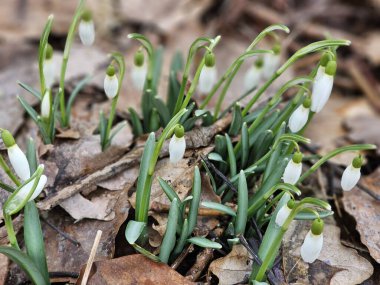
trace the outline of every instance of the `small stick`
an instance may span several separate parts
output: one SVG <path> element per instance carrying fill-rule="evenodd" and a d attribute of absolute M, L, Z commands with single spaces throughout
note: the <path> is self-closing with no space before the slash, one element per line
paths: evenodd
<path fill-rule="evenodd" d="M 79 247 L 81 245 L 80 242 L 79 242 L 66 233 L 59 229 L 58 227 L 51 223 L 46 219 L 41 216 L 40 215 L 41 220 L 47 224 L 50 227 L 54 230 L 59 234 L 69 241 L 73 243 L 75 246 Z"/>
<path fill-rule="evenodd" d="M 102 231 L 100 230 L 98 230 L 94 241 L 93 247 L 92 247 L 88 261 L 86 265 L 85 271 L 81 282 L 81 285 L 86 285 L 90 272 L 92 265 L 93 264 L 97 249 L 102 235 Z"/>
<path fill-rule="evenodd" d="M 254 217 L 253 217 L 250 219 L 251 225 L 255 230 L 256 234 L 258 235 L 259 241 L 260 242 L 262 241 L 263 237 L 261 232 Z"/>
<path fill-rule="evenodd" d="M 190 244 L 185 251 L 182 252 L 176 259 L 171 266 L 172 269 L 176 270 L 178 267 L 189 253 L 193 251 L 194 247 L 194 245 L 192 244 Z"/>

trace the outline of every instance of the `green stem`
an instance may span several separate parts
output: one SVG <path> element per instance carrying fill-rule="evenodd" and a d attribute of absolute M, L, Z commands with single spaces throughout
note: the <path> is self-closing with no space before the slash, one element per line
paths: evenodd
<path fill-rule="evenodd" d="M 17 187 L 21 185 L 21 183 L 18 179 L 12 172 L 7 164 L 1 155 L 0 156 L 0 166 L 8 176 L 16 185 Z"/>
<path fill-rule="evenodd" d="M 109 141 L 110 132 L 112 127 L 114 118 L 116 113 L 116 108 L 118 99 L 118 95 L 116 95 L 112 100 L 111 110 L 110 113 L 109 118 L 107 122 L 107 126 L 106 130 L 105 139 L 103 143 L 102 144 L 102 150 L 104 151 L 107 147 L 110 142 Z"/>
<path fill-rule="evenodd" d="M 9 242 L 13 248 L 20 250 L 20 248 L 17 241 L 16 235 L 14 230 L 11 216 L 6 214 L 4 210 L 3 212 L 4 220 L 7 232 Z"/>

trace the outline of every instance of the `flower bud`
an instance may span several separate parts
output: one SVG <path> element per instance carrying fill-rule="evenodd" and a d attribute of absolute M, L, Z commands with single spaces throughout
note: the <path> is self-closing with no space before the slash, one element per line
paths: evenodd
<path fill-rule="evenodd" d="M 134 65 L 139 67 L 143 65 L 144 63 L 144 54 L 142 50 L 140 49 L 135 53 L 134 58 Z"/>
<path fill-rule="evenodd" d="M 117 77 L 115 73 L 115 69 L 113 65 L 109 65 L 106 71 L 106 73 L 104 81 L 104 90 L 106 95 L 109 99 L 113 99 L 117 94 L 119 85 L 119 82 Z"/>
<path fill-rule="evenodd" d="M 311 98 L 306 98 L 302 104 L 293 112 L 289 119 L 289 127 L 292 132 L 295 133 L 299 132 L 305 125 L 307 123 L 309 116 L 311 102 Z"/>
<path fill-rule="evenodd" d="M 306 262 L 311 263 L 315 261 L 318 257 L 319 256 L 322 249 L 323 243 L 323 230 L 324 224 L 323 220 L 319 219 L 315 219 L 317 220 L 314 220 L 311 229 L 307 234 L 303 243 L 301 247 L 301 256 L 305 263 Z"/>
<path fill-rule="evenodd" d="M 294 202 L 293 200 L 289 200 L 287 204 L 281 207 L 276 216 L 275 223 L 280 227 L 282 227 L 286 220 L 289 216 L 294 206 Z"/>
<path fill-rule="evenodd" d="M 214 67 L 215 65 L 215 56 L 213 52 L 207 52 L 205 56 L 205 66 L 210 67 Z"/>
<path fill-rule="evenodd" d="M 359 157 L 354 158 L 352 162 L 344 171 L 341 180 L 341 186 L 344 191 L 349 191 L 353 189 L 355 187 L 359 180 L 361 176 L 361 172 L 360 171 L 363 161 L 360 155 Z"/>
<path fill-rule="evenodd" d="M 286 167 L 282 178 L 284 183 L 288 183 L 293 185 L 296 184 L 301 174 L 302 170 L 302 153 L 298 152 L 296 152 L 293 156 L 293 157 L 289 162 Z"/>
<path fill-rule="evenodd" d="M 28 161 L 26 157 L 26 156 L 15 142 L 15 141 L 12 135 L 9 131 L 5 130 L 1 132 L 1 134 L 3 142 L 7 149 L 9 160 L 17 176 L 24 181 L 30 178 L 30 170 Z"/>
<path fill-rule="evenodd" d="M 312 93 L 312 97 L 311 110 L 317 113 L 321 111 L 327 102 L 331 94 L 332 89 L 333 85 L 334 77 L 336 70 L 336 61 L 332 60 L 326 64 L 325 70 L 321 71 L 321 74 L 316 76 L 314 80 L 313 88 Z"/>
<path fill-rule="evenodd" d="M 140 65 L 142 66 L 135 65 L 132 69 L 131 73 L 132 83 L 136 90 L 141 91 L 142 91 L 144 87 L 145 81 L 147 74 L 147 69 L 145 65 Z"/>
<path fill-rule="evenodd" d="M 174 164 L 178 162 L 183 158 L 185 151 L 186 147 L 186 143 L 184 135 L 184 130 L 183 126 L 180 125 L 175 128 L 174 133 L 169 144 L 169 148 L 170 162 Z"/>
<path fill-rule="evenodd" d="M 262 76 L 263 59 L 261 58 L 259 58 L 255 63 L 255 64 L 250 67 L 246 73 L 244 79 L 244 87 L 245 91 L 251 90 L 252 89 L 256 87 L 259 83 Z"/>
<path fill-rule="evenodd" d="M 208 93 L 211 91 L 217 80 L 217 70 L 215 65 L 211 67 L 204 65 L 203 67 L 199 78 L 198 87 L 199 92 L 203 94 Z"/>
<path fill-rule="evenodd" d="M 45 85 L 50 89 L 53 84 L 55 79 L 56 67 L 54 63 L 52 58 L 53 56 L 53 49 L 51 45 L 49 44 L 47 44 L 45 56 L 45 59 L 43 63 L 43 72 L 45 80 Z"/>
<path fill-rule="evenodd" d="M 281 47 L 279 44 L 275 44 L 273 48 L 272 47 L 273 54 L 265 54 L 264 57 L 263 74 L 263 78 L 266 79 L 270 78 L 275 72 L 279 66 L 280 64 L 280 57 Z"/>
<path fill-rule="evenodd" d="M 79 36 L 83 45 L 88 46 L 92 45 L 94 41 L 95 37 L 95 32 L 94 25 L 91 12 L 87 10 L 82 13 L 82 17 L 80 22 L 79 25 Z"/>
<path fill-rule="evenodd" d="M 50 89 L 46 89 L 46 90 L 43 96 L 41 103 L 41 117 L 45 119 L 49 119 L 51 111 L 51 100 Z"/>

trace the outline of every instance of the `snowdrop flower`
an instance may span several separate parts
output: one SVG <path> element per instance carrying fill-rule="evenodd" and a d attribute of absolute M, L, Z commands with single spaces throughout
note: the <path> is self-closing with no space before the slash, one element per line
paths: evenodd
<path fill-rule="evenodd" d="M 263 78 L 266 79 L 270 78 L 274 73 L 276 71 L 280 64 L 280 56 L 281 48 L 279 44 L 276 44 L 273 48 L 273 54 L 266 54 L 264 55 L 263 74 Z"/>
<path fill-rule="evenodd" d="M 317 259 L 322 249 L 323 243 L 323 232 L 324 222 L 320 219 L 316 219 L 315 221 L 314 219 L 311 229 L 307 234 L 303 243 L 301 247 L 301 256 L 304 262 L 312 263 L 313 262 Z"/>
<path fill-rule="evenodd" d="M 199 92 L 203 94 L 208 93 L 211 91 L 217 80 L 217 72 L 215 64 L 215 55 L 211 52 L 207 52 L 206 56 L 205 57 L 205 64 L 202 69 L 200 75 L 198 84 L 198 88 Z"/>
<path fill-rule="evenodd" d="M 179 125 L 175 129 L 174 133 L 169 144 L 169 148 L 170 162 L 174 164 L 180 161 L 183 157 L 185 152 L 186 146 L 186 144 L 184 134 L 184 130 L 183 126 Z"/>
<path fill-rule="evenodd" d="M 45 119 L 49 119 L 51 111 L 51 100 L 50 89 L 46 89 L 46 90 L 43 96 L 41 103 L 41 117 Z"/>
<path fill-rule="evenodd" d="M 248 70 L 245 75 L 244 80 L 244 90 L 247 91 L 252 89 L 256 87 L 259 83 L 262 76 L 263 59 L 261 58 L 259 58 Z"/>
<path fill-rule="evenodd" d="M 325 73 L 325 69 L 327 64 L 331 59 L 332 61 L 331 53 L 329 52 L 325 52 L 322 56 L 320 60 L 319 66 L 316 74 L 315 79 L 319 78 L 321 75 Z"/>
<path fill-rule="evenodd" d="M 276 216 L 275 223 L 280 227 L 282 227 L 286 220 L 290 214 L 294 206 L 294 202 L 291 198 L 291 200 L 289 200 L 287 204 L 283 206 L 282 207 L 278 212 Z"/>
<path fill-rule="evenodd" d="M 291 132 L 296 133 L 300 131 L 305 125 L 307 123 L 310 111 L 311 102 L 311 98 L 306 98 L 302 104 L 293 112 L 289 119 L 289 127 L 291 131 Z"/>
<path fill-rule="evenodd" d="M 336 61 L 332 60 L 327 63 L 325 70 L 319 75 L 315 77 L 313 86 L 311 102 L 311 111 L 315 112 L 317 113 L 321 111 L 327 102 L 331 94 L 332 89 L 333 85 L 334 77 L 337 68 Z"/>
<path fill-rule="evenodd" d="M 9 131 L 5 130 L 3 130 L 1 135 L 5 146 L 6 146 L 8 154 L 9 160 L 14 170 L 18 177 L 24 181 L 30 178 L 30 170 L 28 161 L 26 157 L 26 156 L 15 142 L 15 141 L 12 135 Z"/>
<path fill-rule="evenodd" d="M 82 13 L 82 17 L 80 22 L 79 25 L 79 36 L 83 45 L 88 46 L 92 45 L 94 41 L 95 37 L 95 34 L 94 23 L 92 19 L 92 15 L 90 11 L 88 10 L 87 10 Z"/>
<path fill-rule="evenodd" d="M 288 183 L 294 185 L 298 180 L 301 174 L 302 170 L 302 153 L 298 152 L 296 152 L 293 156 L 293 157 L 289 162 L 286 167 L 282 178 L 284 182 L 284 183 Z"/>
<path fill-rule="evenodd" d="M 134 67 L 133 67 L 131 72 L 132 82 L 134 86 L 137 90 L 142 91 L 144 87 L 146 77 L 147 73 L 147 69 L 145 65 L 144 64 L 144 55 L 142 50 L 138 50 L 135 54 L 134 59 Z"/>
<path fill-rule="evenodd" d="M 51 87 L 53 84 L 55 79 L 56 67 L 53 61 L 53 49 L 51 45 L 49 44 L 47 44 L 46 50 L 45 59 L 43 63 L 43 72 L 45 80 L 45 84 L 47 88 L 51 88 Z"/>
<path fill-rule="evenodd" d="M 104 81 L 104 90 L 106 95 L 109 99 L 113 99 L 117 94 L 119 85 L 119 82 L 117 77 L 115 73 L 115 69 L 113 65 L 109 65 L 106 71 L 106 75 Z"/>
<path fill-rule="evenodd" d="M 349 191 L 353 189 L 359 180 L 361 175 L 360 171 L 363 161 L 360 155 L 359 157 L 354 158 L 351 164 L 344 170 L 341 181 L 341 186 L 344 191 Z"/>

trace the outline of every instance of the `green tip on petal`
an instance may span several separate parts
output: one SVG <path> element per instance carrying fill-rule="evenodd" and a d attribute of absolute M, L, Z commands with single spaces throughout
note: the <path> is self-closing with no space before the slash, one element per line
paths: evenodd
<path fill-rule="evenodd" d="M 213 52 L 208 51 L 206 54 L 205 59 L 205 64 L 207 67 L 211 67 L 215 66 L 215 56 Z"/>
<path fill-rule="evenodd" d="M 175 128 L 174 132 L 176 137 L 178 138 L 182 138 L 184 135 L 185 131 L 183 126 L 181 125 L 177 125 Z"/>
<path fill-rule="evenodd" d="M 332 60 L 332 57 L 330 52 L 325 52 L 322 56 L 320 60 L 320 65 L 324 67 L 326 67 L 327 63 Z"/>
<path fill-rule="evenodd" d="M 144 63 L 144 54 L 142 50 L 140 49 L 135 53 L 134 58 L 134 62 L 135 66 L 141 67 Z"/>
<path fill-rule="evenodd" d="M 324 223 L 322 219 L 318 218 L 319 219 L 315 219 L 312 224 L 311 228 L 311 232 L 315 235 L 320 235 L 323 231 L 324 227 Z"/>
<path fill-rule="evenodd" d="M 312 98 L 308 97 L 304 100 L 303 105 L 303 107 L 306 108 L 310 108 L 311 104 L 311 99 Z"/>
<path fill-rule="evenodd" d="M 328 62 L 325 69 L 325 73 L 331 76 L 334 76 L 336 72 L 337 66 L 337 64 L 335 60 L 332 60 Z"/>
<path fill-rule="evenodd" d="M 108 66 L 106 72 L 106 73 L 108 76 L 112 76 L 115 75 L 115 68 L 112 64 Z"/>
<path fill-rule="evenodd" d="M 92 19 L 92 14 L 90 10 L 86 10 L 82 13 L 81 18 L 82 20 L 86 22 L 90 22 Z"/>
<path fill-rule="evenodd" d="M 16 144 L 15 141 L 15 140 L 11 133 L 7 130 L 3 130 L 1 134 L 2 139 L 4 143 L 4 144 L 7 148 L 11 147 Z"/>
<path fill-rule="evenodd" d="M 293 162 L 298 164 L 299 163 L 302 161 L 303 156 L 301 152 L 296 152 L 293 156 L 292 161 L 293 159 Z"/>
<path fill-rule="evenodd" d="M 355 157 L 352 162 L 353 167 L 356 168 L 361 168 L 361 167 L 363 164 L 363 160 L 362 156 L 358 155 L 360 156 Z"/>
<path fill-rule="evenodd" d="M 45 59 L 47 59 L 47 60 L 52 58 L 53 54 L 53 47 L 49 44 L 47 44 L 46 49 Z"/>

